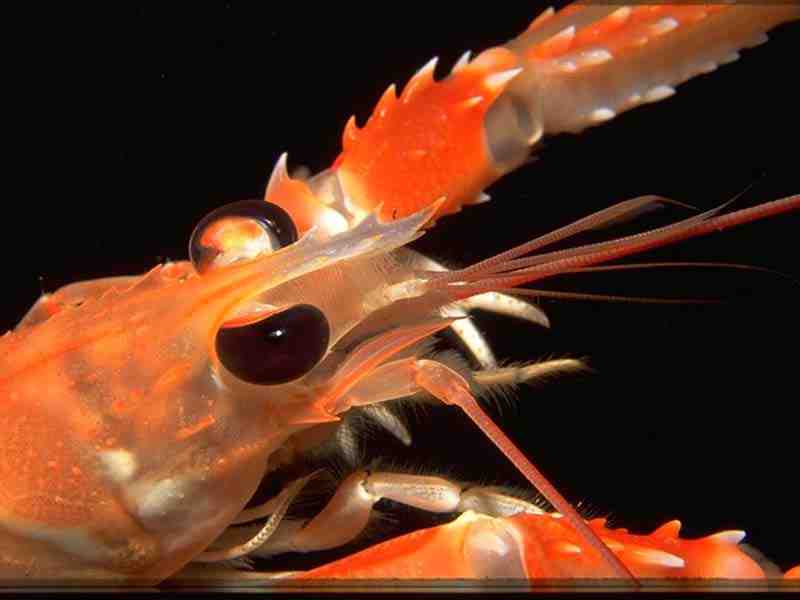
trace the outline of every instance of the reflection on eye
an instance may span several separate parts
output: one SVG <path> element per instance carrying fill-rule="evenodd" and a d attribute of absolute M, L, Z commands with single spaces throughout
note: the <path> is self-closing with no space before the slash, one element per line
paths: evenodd
<path fill-rule="evenodd" d="M 297 230 L 290 216 L 280 206 L 260 200 L 244 200 L 221 207 L 205 216 L 196 227 L 192 234 L 189 247 L 190 258 L 197 272 L 201 273 L 242 260 L 253 258 L 261 254 L 275 251 L 297 241 L 298 237 Z"/>
<path fill-rule="evenodd" d="M 330 325 L 323 312 L 311 305 L 299 304 L 258 322 L 238 327 L 225 327 L 219 330 L 216 339 L 216 351 L 221 363 L 235 376 L 249 383 L 264 385 L 276 385 L 296 380 L 311 371 L 326 354 L 330 338 Z"/>

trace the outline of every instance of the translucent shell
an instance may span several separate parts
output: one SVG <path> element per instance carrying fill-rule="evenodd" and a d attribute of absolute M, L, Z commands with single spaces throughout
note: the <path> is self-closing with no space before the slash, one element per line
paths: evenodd
<path fill-rule="evenodd" d="M 231 203 L 213 211 L 203 218 L 192 233 L 189 248 L 190 259 L 199 273 L 205 272 L 210 268 L 223 266 L 241 260 L 253 258 L 267 252 L 271 252 L 297 241 L 298 235 L 295 225 L 290 216 L 279 206 L 260 200 L 253 199 Z"/>

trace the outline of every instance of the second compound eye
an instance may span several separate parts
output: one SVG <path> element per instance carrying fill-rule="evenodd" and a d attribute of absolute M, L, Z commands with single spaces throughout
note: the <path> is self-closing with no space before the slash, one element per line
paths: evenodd
<path fill-rule="evenodd" d="M 226 205 L 211 212 L 199 222 L 192 234 L 189 249 L 190 258 L 196 270 L 200 273 L 241 260 L 253 258 L 261 254 L 275 251 L 298 240 L 297 230 L 290 216 L 281 208 L 274 204 L 255 199 L 241 201 Z"/>
<path fill-rule="evenodd" d="M 325 355 L 330 339 L 330 324 L 322 311 L 312 305 L 298 304 L 258 322 L 242 326 L 221 328 L 216 337 L 216 351 L 221 363 L 235 376 L 246 382 L 261 385 L 276 385 L 290 382 L 304 376 L 314 368 Z"/>

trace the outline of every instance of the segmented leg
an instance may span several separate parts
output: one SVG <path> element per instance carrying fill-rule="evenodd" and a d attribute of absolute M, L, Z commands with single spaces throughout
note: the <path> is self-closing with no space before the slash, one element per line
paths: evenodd
<path fill-rule="evenodd" d="M 530 303 L 510 295 L 494 292 L 489 292 L 471 297 L 449 305 L 445 310 L 445 317 L 463 317 L 451 323 L 450 327 L 482 368 L 489 369 L 496 366 L 497 362 L 493 352 L 488 342 L 468 314 L 472 310 L 478 309 L 527 321 L 545 327 L 549 327 L 549 320 L 542 310 Z M 439 262 L 426 256 L 414 253 L 414 265 L 420 269 L 439 272 L 444 272 L 449 270 Z"/>
<path fill-rule="evenodd" d="M 530 502 L 510 495 L 495 488 L 478 486 L 468 488 L 440 477 L 384 472 L 370 472 L 361 470 L 352 474 L 342 482 L 331 500 L 315 517 L 288 535 L 277 536 L 253 551 L 254 555 L 265 557 L 286 552 L 312 552 L 339 547 L 357 538 L 365 530 L 375 504 L 382 499 L 387 499 L 433 513 L 452 513 L 473 510 L 493 516 L 508 516 L 522 512 L 534 514 L 544 514 L 543 509 Z"/>
<path fill-rule="evenodd" d="M 267 521 L 252 538 L 245 542 L 229 548 L 217 550 L 208 550 L 194 557 L 192 562 L 218 562 L 246 556 L 260 547 L 274 534 L 292 502 L 306 484 L 313 476 L 313 474 L 293 482 L 279 494 L 274 505 L 270 507 L 271 513 Z M 255 509 L 252 514 L 257 514 Z"/>
<path fill-rule="evenodd" d="M 581 360 L 566 358 L 546 361 L 524 365 L 476 371 L 472 371 L 472 378 L 477 384 L 485 386 L 512 385 L 531 382 L 556 375 L 581 371 L 587 368 Z"/>
<path fill-rule="evenodd" d="M 300 552 L 307 553 L 339 547 L 357 538 L 367 526 L 375 504 L 382 499 L 387 499 L 433 513 L 449 513 L 475 511 L 493 517 L 505 517 L 520 513 L 543 515 L 545 511 L 534 503 L 508 494 L 498 488 L 481 486 L 467 487 L 440 477 L 359 470 L 345 479 L 322 511 L 309 521 L 283 521 L 287 509 L 309 477 L 294 482 L 276 497 L 262 505 L 243 512 L 234 524 L 256 520 L 270 515 L 266 523 L 245 528 L 247 540 L 224 550 L 207 551 L 197 557 L 194 562 L 221 562 L 247 555 L 268 557 L 287 552 Z"/>
<path fill-rule="evenodd" d="M 335 400 L 337 405 L 336 412 L 342 412 L 352 405 L 365 405 L 383 401 L 389 397 L 401 397 L 420 391 L 426 391 L 447 404 L 454 404 L 463 410 L 470 418 L 497 446 L 538 491 L 542 493 L 579 533 L 586 543 L 600 555 L 608 568 L 619 577 L 632 579 L 630 572 L 585 523 L 570 504 L 489 418 L 483 411 L 470 392 L 467 382 L 458 374 L 443 364 L 428 360 L 418 360 L 413 358 L 391 362 L 374 369 L 372 376 L 363 377 L 350 390 Z M 390 394 L 395 390 L 397 395 Z"/>

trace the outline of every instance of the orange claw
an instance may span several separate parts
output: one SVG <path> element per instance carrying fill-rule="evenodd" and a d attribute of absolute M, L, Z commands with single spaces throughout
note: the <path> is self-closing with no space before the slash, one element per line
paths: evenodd
<path fill-rule="evenodd" d="M 598 559 L 594 553 L 587 552 L 577 533 L 557 514 L 520 514 L 507 518 L 494 518 L 468 511 L 451 523 L 401 536 L 329 564 L 295 576 L 301 579 L 455 579 L 491 578 L 540 580 L 547 579 L 598 579 Z M 604 519 L 594 519 L 588 523 L 638 578 L 765 579 L 762 568 L 736 546 L 743 537 L 743 532 L 727 531 L 696 540 L 678 539 L 679 522 L 671 521 L 647 536 L 606 528 Z M 787 573 L 786 577 L 798 577 L 798 568 Z"/>
<path fill-rule="evenodd" d="M 799 565 L 795 567 L 786 572 L 785 576 L 783 577 L 786 579 L 796 579 L 800 580 L 800 565 Z"/>
<path fill-rule="evenodd" d="M 435 59 L 428 63 L 411 78 L 398 98 L 393 85 L 387 89 L 365 126 L 359 129 L 351 117 L 343 136 L 343 151 L 334 165 L 345 193 L 358 209 L 369 212 L 382 202 L 382 217 L 394 219 L 410 215 L 443 196 L 448 199 L 435 217 L 459 211 L 462 204 L 479 201 L 483 189 L 501 175 L 492 164 L 483 125 L 487 109 L 518 73 L 519 59 L 509 50 L 494 48 L 482 53 L 472 62 L 455 66 L 453 75 L 434 83 Z"/>

